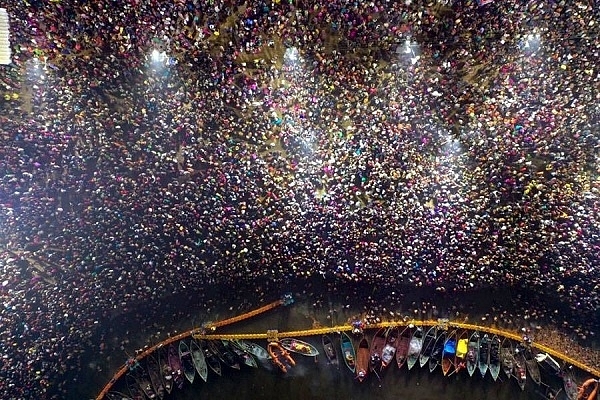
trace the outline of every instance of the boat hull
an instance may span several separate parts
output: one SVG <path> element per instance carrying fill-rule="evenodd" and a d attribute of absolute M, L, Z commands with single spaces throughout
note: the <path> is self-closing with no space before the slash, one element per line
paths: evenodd
<path fill-rule="evenodd" d="M 192 354 L 192 360 L 196 371 L 203 381 L 207 382 L 208 374 L 208 369 L 204 353 L 197 342 L 193 339 L 190 343 L 190 350 Z"/>
<path fill-rule="evenodd" d="M 332 338 L 327 335 L 322 335 L 322 346 L 325 354 L 330 364 L 334 365 L 338 365 L 338 361 L 337 352 L 334 345 Z"/>
<path fill-rule="evenodd" d="M 369 370 L 370 360 L 371 354 L 368 343 L 367 339 L 363 337 L 359 343 L 357 352 L 356 369 L 356 376 L 359 382 L 363 382 L 366 378 L 368 374 Z"/>
<path fill-rule="evenodd" d="M 285 349 L 294 353 L 299 354 L 310 357 L 314 357 L 320 354 L 317 348 L 311 344 L 306 342 L 299 339 L 291 338 L 287 338 L 285 339 L 281 339 L 280 342 L 281 346 L 285 348 Z"/>
<path fill-rule="evenodd" d="M 340 332 L 340 345 L 343 359 L 345 364 L 349 370 L 353 373 L 355 373 L 356 365 L 356 352 L 353 345 L 352 340 L 345 332 Z"/>

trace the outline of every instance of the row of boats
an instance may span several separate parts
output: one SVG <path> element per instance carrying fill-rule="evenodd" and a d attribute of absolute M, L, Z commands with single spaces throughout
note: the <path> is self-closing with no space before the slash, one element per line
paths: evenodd
<path fill-rule="evenodd" d="M 186 381 L 193 383 L 197 375 L 206 382 L 210 371 L 221 377 L 224 366 L 239 370 L 244 365 L 255 368 L 259 367 L 257 361 L 270 359 L 269 353 L 259 345 L 249 342 L 238 340 L 234 341 L 218 340 L 180 340 L 177 347 L 174 343 L 164 347 L 158 348 L 155 353 L 147 356 L 143 361 L 145 365 L 137 361 L 128 362 L 129 371 L 125 377 L 125 386 L 128 393 L 113 391 L 106 393 L 106 400 L 161 400 L 175 388 L 181 389 Z"/>
<path fill-rule="evenodd" d="M 502 372 L 509 379 L 513 378 L 523 391 L 528 379 L 541 385 L 540 364 L 563 376 L 564 388 L 568 399 L 579 400 L 577 386 L 569 375 L 563 375 L 564 371 L 560 364 L 547 354 L 534 354 L 532 347 L 526 344 L 497 336 L 463 329 L 449 329 L 439 326 L 427 328 L 411 325 L 398 327 L 382 328 L 376 331 L 370 340 L 363 331 L 355 340 L 345 332 L 339 332 L 339 344 L 335 343 L 337 338 L 332 335 L 322 335 L 321 344 L 325 355 L 331 364 L 340 364 L 340 359 L 361 383 L 372 373 L 379 377 L 379 373 L 394 363 L 401 369 L 406 366 L 409 371 L 416 365 L 434 372 L 440 365 L 443 375 L 449 376 L 465 370 L 471 377 L 478 372 L 483 377 L 489 374 L 495 382 Z M 159 348 L 155 353 L 145 358 L 145 367 L 138 362 L 132 363 L 125 378 L 128 395 L 121 392 L 110 392 L 105 396 L 109 400 L 130 400 L 161 399 L 175 387 L 182 388 L 186 380 L 193 384 L 196 375 L 206 382 L 208 378 L 209 370 L 220 376 L 224 365 L 238 370 L 243 365 L 257 369 L 259 363 L 272 364 L 285 373 L 296 364 L 291 353 L 314 358 L 320 354 L 316 346 L 296 338 L 287 338 L 268 343 L 267 349 L 255 343 L 241 340 L 182 340 L 177 344 Z M 342 357 L 338 357 L 338 347 Z"/>
<path fill-rule="evenodd" d="M 345 364 L 356 376 L 359 381 L 365 380 L 369 372 L 380 372 L 393 363 L 402 368 L 406 365 L 409 370 L 418 364 L 422 368 L 426 367 L 433 373 L 440 365 L 443 375 L 448 376 L 464 370 L 471 376 L 478 371 L 483 376 L 489 373 L 494 381 L 498 379 L 502 370 L 509 377 L 514 377 L 524 390 L 528 372 L 531 379 L 538 384 L 542 383 L 537 360 L 534 357 L 530 347 L 520 343 L 515 345 L 513 341 L 507 338 L 501 339 L 496 335 L 482 334 L 465 330 L 448 330 L 434 326 L 425 331 L 422 327 L 411 326 L 384 328 L 377 330 L 369 343 L 366 335 L 360 339 L 355 350 L 349 336 L 342 332 L 340 338 L 341 348 Z"/>
<path fill-rule="evenodd" d="M 371 340 L 363 333 L 356 346 L 350 336 L 344 332 L 340 333 L 340 346 L 343 360 L 348 369 L 354 373 L 358 381 L 363 382 L 371 372 L 376 375 L 394 363 L 401 369 L 406 366 L 409 371 L 417 364 L 422 368 L 428 368 L 432 373 L 440 366 L 444 376 L 449 376 L 464 370 L 471 376 L 479 372 L 483 378 L 489 374 L 494 381 L 498 380 L 502 372 L 509 379 L 513 378 L 523 391 L 528 378 L 538 385 L 542 384 L 540 369 L 540 365 L 563 378 L 564 390 L 569 400 L 594 399 L 599 389 L 599 382 L 593 379 L 585 382 L 591 389 L 589 395 L 584 395 L 575 383 L 572 376 L 555 360 L 547 354 L 541 353 L 534 354 L 534 349 L 527 343 L 514 341 L 509 338 L 461 329 L 450 330 L 444 327 L 434 326 L 427 329 L 412 325 L 398 327 L 382 328 L 375 332 Z M 331 338 L 327 335 L 323 335 L 323 347 L 330 362 L 337 363 L 337 354 Z"/>

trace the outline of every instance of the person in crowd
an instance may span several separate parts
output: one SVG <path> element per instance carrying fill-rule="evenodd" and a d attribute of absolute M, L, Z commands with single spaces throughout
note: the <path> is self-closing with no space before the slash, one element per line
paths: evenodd
<path fill-rule="evenodd" d="M 61 377 L 77 368 L 81 352 L 113 310 L 129 311 L 141 302 L 155 302 L 169 294 L 200 285 L 270 280 L 279 282 L 321 275 L 343 283 L 424 287 L 451 294 L 488 287 L 517 287 L 560 299 L 569 313 L 533 304 L 526 317 L 549 318 L 585 339 L 596 333 L 600 305 L 598 164 L 600 99 L 599 8 L 585 1 L 492 2 L 483 6 L 472 0 L 431 4 L 422 1 L 320 2 L 312 0 L 116 1 L 10 2 L 12 65 L 0 67 L 0 87 L 4 100 L 0 117 L 0 226 L 2 230 L 0 337 L 0 392 L 13 399 L 63 398 L 68 386 Z"/>

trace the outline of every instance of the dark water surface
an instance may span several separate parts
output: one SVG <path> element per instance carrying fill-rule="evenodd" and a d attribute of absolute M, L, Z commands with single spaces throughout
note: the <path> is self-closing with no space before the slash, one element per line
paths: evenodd
<path fill-rule="evenodd" d="M 372 374 L 363 384 L 358 383 L 344 365 L 337 367 L 328 364 L 324 356 L 315 359 L 295 355 L 298 365 L 284 375 L 269 364 L 258 369 L 244 368 L 240 371 L 225 369 L 222 378 L 210 373 L 208 382 L 204 384 L 198 376 L 193 385 L 186 385 L 183 390 L 175 391 L 165 399 L 243 399 L 247 400 L 292 399 L 404 399 L 425 400 L 429 399 L 492 400 L 544 399 L 545 388 L 538 387 L 529 380 L 525 391 L 521 391 L 514 380 L 509 380 L 501 373 L 501 381 L 493 382 L 489 375 L 482 379 L 478 371 L 471 379 L 465 371 L 450 377 L 443 377 L 440 367 L 432 374 L 416 365 L 410 372 L 405 367 L 400 371 L 394 364 L 381 374 L 381 380 Z M 168 334 L 188 330 L 210 320 L 219 320 L 240 314 L 266 304 L 266 299 L 256 299 L 239 287 L 237 291 L 211 287 L 204 294 L 180 296 L 157 305 L 140 305 L 138 309 L 115 318 L 105 326 L 92 347 L 105 343 L 104 353 L 91 351 L 83 357 L 86 361 L 76 376 L 70 377 L 68 399 L 93 399 L 112 376 L 124 363 L 128 355 L 150 343 L 164 340 Z M 250 319 L 221 329 L 221 333 L 264 333 L 270 329 L 285 331 L 310 329 L 315 321 L 325 326 L 346 324 L 350 318 L 378 307 L 378 313 L 396 321 L 402 316 L 414 316 L 414 309 L 426 299 L 436 305 L 420 316 L 427 319 L 440 317 L 463 318 L 468 314 L 474 324 L 499 304 L 507 304 L 507 297 L 514 297 L 510 291 L 493 292 L 487 291 L 461 295 L 459 302 L 448 296 L 422 292 L 388 293 L 381 299 L 373 300 L 379 296 L 374 290 L 353 292 L 352 296 L 339 292 L 329 294 L 326 287 L 312 287 L 311 291 L 295 291 L 296 302 L 290 306 L 281 307 Z M 543 382 L 554 388 L 560 388 L 562 382 L 549 372 L 543 374 Z M 303 338 L 321 349 L 320 336 Z M 338 335 L 332 334 L 335 341 L 339 351 Z M 369 330 L 365 333 L 370 339 L 375 331 Z M 256 341 L 265 347 L 267 342 Z M 115 388 L 124 390 L 118 383 Z"/>

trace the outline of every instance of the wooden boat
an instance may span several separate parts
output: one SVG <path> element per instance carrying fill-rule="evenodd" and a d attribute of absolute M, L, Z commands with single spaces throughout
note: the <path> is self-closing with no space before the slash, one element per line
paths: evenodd
<path fill-rule="evenodd" d="M 403 329 L 397 342 L 396 359 L 397 364 L 400 369 L 403 367 L 407 360 L 410 343 L 414 330 L 414 326 L 408 326 Z"/>
<path fill-rule="evenodd" d="M 508 338 L 503 338 L 500 353 L 501 362 L 502 370 L 509 380 L 511 376 L 516 376 L 514 371 L 515 367 L 515 359 L 514 355 L 515 353 L 513 348 L 512 341 Z"/>
<path fill-rule="evenodd" d="M 500 356 L 500 340 L 496 334 L 492 338 L 490 345 L 490 354 L 488 366 L 491 375 L 493 380 L 495 381 L 498 379 L 501 367 Z"/>
<path fill-rule="evenodd" d="M 299 339 L 291 338 L 280 339 L 280 344 L 287 350 L 292 352 L 306 356 L 313 357 L 317 356 L 320 354 L 316 347 L 306 342 Z"/>
<path fill-rule="evenodd" d="M 368 374 L 370 363 L 370 353 L 369 345 L 367 340 L 364 336 L 359 343 L 357 352 L 356 369 L 356 378 L 362 383 Z"/>
<path fill-rule="evenodd" d="M 513 375 L 521 389 L 524 390 L 526 383 L 527 374 L 526 369 L 526 361 L 521 346 L 517 346 L 514 359 L 514 375 Z"/>
<path fill-rule="evenodd" d="M 254 358 L 251 354 L 234 345 L 231 341 L 227 340 L 222 340 L 223 344 L 238 357 L 238 360 L 243 364 L 250 367 L 254 368 L 258 368 L 258 364 Z"/>
<path fill-rule="evenodd" d="M 273 364 L 279 368 L 282 372 L 286 373 L 288 370 L 288 368 L 295 366 L 295 362 L 288 351 L 278 342 L 270 342 L 267 348 L 270 358 Z"/>
<path fill-rule="evenodd" d="M 370 351 L 370 369 L 373 370 L 376 368 L 381 368 L 381 358 L 383 349 L 386 343 L 386 329 L 381 327 L 375 334 L 371 342 Z"/>
<path fill-rule="evenodd" d="M 243 350 L 251 354 L 259 360 L 261 361 L 265 361 L 270 359 L 269 353 L 266 349 L 259 345 L 255 343 L 247 341 L 237 339 L 232 341 L 232 342 Z"/>
<path fill-rule="evenodd" d="M 419 357 L 419 364 L 422 369 L 428 362 L 434 344 L 436 340 L 437 332 L 437 327 L 433 326 L 428 329 L 424 337 L 423 342 L 422 348 Z"/>
<path fill-rule="evenodd" d="M 340 332 L 340 344 L 343 361 L 344 360 L 345 364 L 352 373 L 355 373 L 356 365 L 355 366 L 356 360 L 356 353 L 353 345 L 352 340 L 345 332 Z"/>
<path fill-rule="evenodd" d="M 444 345 L 446 341 L 447 336 L 447 332 L 442 330 L 438 332 L 436 339 L 432 347 L 428 362 L 430 372 L 432 372 L 436 369 L 437 365 L 441 364 L 444 349 Z"/>
<path fill-rule="evenodd" d="M 419 358 L 420 353 L 423 346 L 423 331 L 422 327 L 417 327 L 414 331 L 410 340 L 406 364 L 410 371 L 416 363 Z"/>
<path fill-rule="evenodd" d="M 159 364 L 155 357 L 149 355 L 146 359 L 147 368 L 150 380 L 154 390 L 159 399 L 163 399 L 165 394 L 165 390 Z"/>
<path fill-rule="evenodd" d="M 116 391 L 112 391 L 105 394 L 107 400 L 132 400 L 131 397 L 128 396 L 120 392 Z"/>
<path fill-rule="evenodd" d="M 136 380 L 135 379 L 131 374 L 127 374 L 125 379 L 127 388 L 129 392 L 131 400 L 144 400 L 147 398 L 146 397 L 143 391 Z"/>
<path fill-rule="evenodd" d="M 562 376 L 563 380 L 563 386 L 566 396 L 568 400 L 578 400 L 578 386 L 574 379 L 573 374 L 569 371 L 565 371 Z"/>
<path fill-rule="evenodd" d="M 447 376 L 450 371 L 455 368 L 454 362 L 456 354 L 457 340 L 457 331 L 455 330 L 448 335 L 444 344 L 441 363 L 443 375 Z"/>
<path fill-rule="evenodd" d="M 153 400 L 158 398 L 154 390 L 148 371 L 141 366 L 140 364 L 136 364 L 130 371 L 128 375 L 134 380 L 137 385 L 142 391 L 145 396 L 149 399 Z"/>
<path fill-rule="evenodd" d="M 206 343 L 208 343 L 208 347 L 211 352 L 218 357 L 220 361 L 231 368 L 239 370 L 240 369 L 240 365 L 235 354 L 231 352 L 228 348 L 226 348 L 222 341 L 218 340 L 211 340 Z"/>
<path fill-rule="evenodd" d="M 381 354 L 381 369 L 386 368 L 394 359 L 396 352 L 398 344 L 399 330 L 397 327 L 394 327 L 389 329 L 386 336 L 386 342 Z"/>
<path fill-rule="evenodd" d="M 192 339 L 190 343 L 190 349 L 192 356 L 192 360 L 196 371 L 203 381 L 207 382 L 208 374 L 208 369 L 204 354 L 200 346 L 196 340 Z"/>
<path fill-rule="evenodd" d="M 175 344 L 170 344 L 168 348 L 168 360 L 170 367 L 172 371 L 173 382 L 175 387 L 179 389 L 183 388 L 184 380 L 183 369 L 181 361 L 177 350 L 174 345 Z"/>
<path fill-rule="evenodd" d="M 469 376 L 473 376 L 474 373 L 478 366 L 479 350 L 479 345 L 480 339 L 479 332 L 475 331 L 471 335 L 469 339 L 467 356 L 466 363 L 467 371 Z"/>
<path fill-rule="evenodd" d="M 324 352 L 330 364 L 337 365 L 339 364 L 337 353 L 334 346 L 332 339 L 327 335 L 322 335 L 321 339 L 322 341 L 322 346 L 324 350 Z"/>
<path fill-rule="evenodd" d="M 482 377 L 486 377 L 485 376 L 488 370 L 490 355 L 491 339 L 488 334 L 484 334 L 480 341 L 479 355 L 478 360 L 478 367 Z"/>
<path fill-rule="evenodd" d="M 173 372 L 168 361 L 168 353 L 166 348 L 159 348 L 157 351 L 159 367 L 163 381 L 164 388 L 169 395 L 173 388 Z"/>
<path fill-rule="evenodd" d="M 223 375 L 222 374 L 222 370 L 220 361 L 218 357 L 210 351 L 210 349 L 208 345 L 208 341 L 204 340 L 200 340 L 199 344 L 201 349 L 204 354 L 205 360 L 207 365 L 213 372 L 219 376 Z"/>
<path fill-rule="evenodd" d="M 541 378 L 540 369 L 539 371 L 539 366 L 531 351 L 529 347 L 524 347 L 524 355 L 526 364 L 526 368 L 529 375 L 534 382 L 539 385 L 542 383 Z"/>
<path fill-rule="evenodd" d="M 466 368 L 466 358 L 468 351 L 469 334 L 467 330 L 463 330 L 459 332 L 461 333 L 457 333 L 457 343 L 454 363 L 455 367 L 454 371 L 451 373 L 456 373 L 465 368 Z"/>
<path fill-rule="evenodd" d="M 195 369 L 191 353 L 189 347 L 185 341 L 181 340 L 178 347 L 178 354 L 181 361 L 182 366 L 184 375 L 189 382 L 193 383 L 195 376 Z"/>

